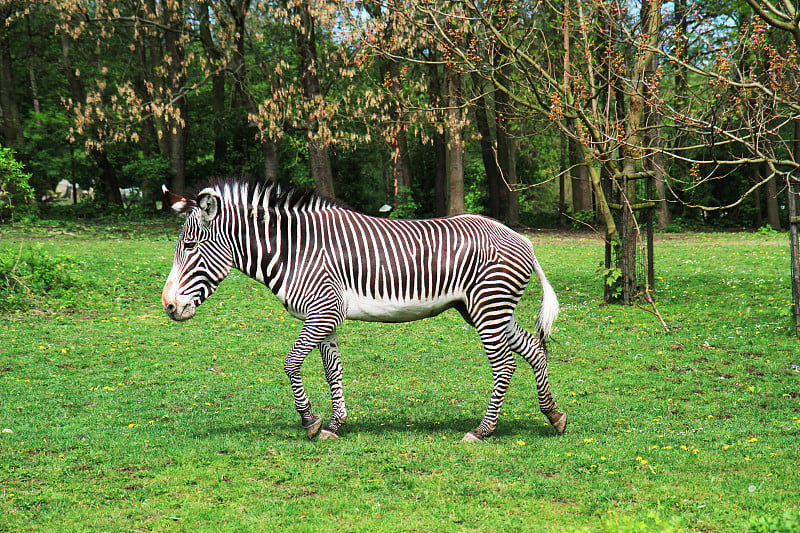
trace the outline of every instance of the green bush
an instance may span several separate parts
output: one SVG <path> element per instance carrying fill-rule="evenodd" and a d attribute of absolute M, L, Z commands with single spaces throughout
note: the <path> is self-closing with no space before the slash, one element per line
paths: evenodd
<path fill-rule="evenodd" d="M 31 177 L 29 173 L 24 172 L 22 164 L 16 160 L 11 149 L 0 147 L 0 220 L 4 219 L 19 220 L 34 214 L 34 191 L 29 182 Z"/>
<path fill-rule="evenodd" d="M 573 219 L 572 226 L 576 229 L 582 229 L 591 228 L 595 218 L 594 211 L 592 210 L 584 210 L 576 212 L 572 215 Z"/>
<path fill-rule="evenodd" d="M 417 217 L 417 210 L 419 209 L 419 205 L 414 199 L 412 191 L 407 187 L 401 187 L 397 199 L 398 205 L 394 207 L 389 216 L 390 218 L 409 219 Z"/>
<path fill-rule="evenodd" d="M 56 300 L 61 300 L 61 307 L 69 306 L 82 285 L 78 279 L 70 270 L 75 268 L 75 262 L 67 256 L 52 257 L 37 248 L 25 250 L 22 246 L 17 250 L 0 249 L 0 311 L 21 310 L 42 307 L 49 301 L 51 305 Z"/>
<path fill-rule="evenodd" d="M 676 223 L 672 223 L 665 225 L 660 231 L 663 233 L 682 233 L 683 229 L 681 225 Z"/>

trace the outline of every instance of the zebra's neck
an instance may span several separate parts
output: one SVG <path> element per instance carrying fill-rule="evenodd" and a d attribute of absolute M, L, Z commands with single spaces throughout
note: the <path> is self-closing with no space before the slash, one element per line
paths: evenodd
<path fill-rule="evenodd" d="M 224 182 L 215 188 L 223 200 L 224 209 L 227 213 L 226 223 L 220 227 L 231 244 L 235 268 L 268 286 L 280 299 L 290 273 L 287 266 L 291 263 L 288 259 L 302 243 L 303 223 L 313 223 L 314 214 L 322 210 L 342 208 L 335 201 L 321 196 L 312 191 L 284 190 L 278 185 L 265 185 L 242 182 Z"/>

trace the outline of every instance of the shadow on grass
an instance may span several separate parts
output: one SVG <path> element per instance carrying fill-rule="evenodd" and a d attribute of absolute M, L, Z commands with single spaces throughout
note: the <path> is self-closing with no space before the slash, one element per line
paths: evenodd
<path fill-rule="evenodd" d="M 462 416 L 444 420 L 434 420 L 429 418 L 417 419 L 410 421 L 382 418 L 350 421 L 340 429 L 339 434 L 343 438 L 353 435 L 371 435 L 375 436 L 388 435 L 402 439 L 404 435 L 415 438 L 431 435 L 447 434 L 449 438 L 460 438 L 467 432 L 475 428 L 480 422 L 480 418 Z M 204 431 L 196 432 L 192 437 L 201 439 L 223 436 L 240 437 L 251 436 L 278 440 L 295 438 L 305 440 L 304 433 L 299 421 L 292 419 L 276 420 L 274 424 L 264 423 L 227 425 L 219 422 L 213 427 L 208 428 Z M 500 420 L 492 438 L 509 438 L 524 439 L 557 437 L 556 431 L 549 425 L 545 426 L 541 420 Z"/>

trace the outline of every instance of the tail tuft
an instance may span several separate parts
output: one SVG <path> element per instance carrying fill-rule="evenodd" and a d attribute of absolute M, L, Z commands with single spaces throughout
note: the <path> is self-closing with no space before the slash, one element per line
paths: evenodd
<path fill-rule="evenodd" d="M 543 293 L 538 315 L 536 326 L 538 332 L 542 339 L 548 338 L 552 331 L 552 326 L 558 315 L 559 311 L 559 303 L 555 292 L 547 279 L 543 270 L 536 259 L 534 259 L 534 270 L 541 284 Z"/>

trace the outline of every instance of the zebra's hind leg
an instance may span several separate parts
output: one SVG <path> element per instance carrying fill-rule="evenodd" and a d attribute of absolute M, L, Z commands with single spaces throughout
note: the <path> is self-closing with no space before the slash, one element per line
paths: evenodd
<path fill-rule="evenodd" d="M 509 347 L 505 333 L 504 334 L 505 324 L 501 319 L 499 326 L 495 321 L 483 323 L 475 322 L 492 369 L 493 381 L 493 389 L 487 410 L 480 424 L 473 430 L 467 433 L 462 440 L 466 442 L 478 442 L 494 434 L 500 410 L 504 401 L 509 384 L 516 367 L 516 363 Z"/>
<path fill-rule="evenodd" d="M 510 349 L 518 353 L 530 364 L 534 371 L 537 386 L 539 406 L 559 435 L 564 433 L 567 422 L 567 417 L 566 413 L 558 411 L 556 403 L 552 396 L 549 383 L 547 361 L 547 351 L 545 341 L 523 329 L 513 318 L 508 325 L 507 332 Z"/>
<path fill-rule="evenodd" d="M 338 341 L 335 331 L 322 340 L 319 346 L 327 381 L 331 390 L 332 412 L 329 424 L 320 430 L 319 438 L 323 440 L 339 438 L 338 430 L 346 422 L 347 414 L 343 392 L 343 371 L 338 346 Z"/>

